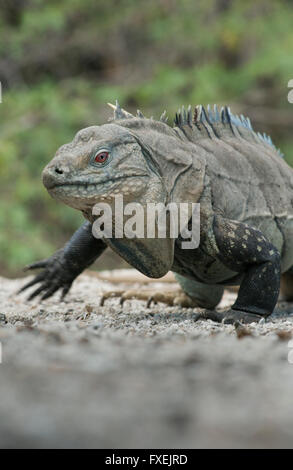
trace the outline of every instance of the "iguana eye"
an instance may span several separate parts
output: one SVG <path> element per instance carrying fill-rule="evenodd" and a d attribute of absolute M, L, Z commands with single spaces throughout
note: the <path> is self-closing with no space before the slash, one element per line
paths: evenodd
<path fill-rule="evenodd" d="M 105 151 L 101 151 L 96 154 L 94 159 L 96 163 L 105 163 L 109 157 L 109 152 Z"/>

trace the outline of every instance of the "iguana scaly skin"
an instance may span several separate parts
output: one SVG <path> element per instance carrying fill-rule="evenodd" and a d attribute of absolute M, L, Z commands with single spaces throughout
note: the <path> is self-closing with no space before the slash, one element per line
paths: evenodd
<path fill-rule="evenodd" d="M 161 277 L 170 270 L 176 273 L 179 282 L 186 293 L 197 305 L 208 308 L 215 307 L 221 299 L 225 285 L 240 285 L 238 298 L 226 316 L 233 320 L 254 321 L 272 314 L 278 298 L 281 273 L 286 273 L 287 298 L 293 295 L 293 170 L 286 163 L 269 138 L 254 132 L 248 119 L 233 115 L 227 107 L 218 110 L 197 106 L 193 116 L 190 108 L 180 110 L 176 115 L 174 128 L 166 124 L 165 112 L 159 121 L 145 118 L 139 110 L 135 117 L 123 110 L 116 101 L 113 122 L 100 126 L 93 126 L 79 131 L 72 142 L 61 147 L 43 172 L 43 182 L 51 196 L 82 212 L 87 220 L 66 245 L 49 259 L 35 263 L 30 268 L 44 268 L 24 289 L 36 283 L 41 285 L 30 297 L 41 294 L 44 300 L 60 288 L 66 294 L 76 276 L 97 259 L 108 245 L 131 265 L 149 277 Z M 192 250 L 182 249 L 179 239 L 95 239 L 91 229 L 93 221 L 92 208 L 98 202 L 105 201 L 111 204 L 116 193 L 123 194 L 125 202 L 177 202 L 200 202 L 200 246 Z M 106 151 L 107 161 L 96 162 L 95 156 Z"/>

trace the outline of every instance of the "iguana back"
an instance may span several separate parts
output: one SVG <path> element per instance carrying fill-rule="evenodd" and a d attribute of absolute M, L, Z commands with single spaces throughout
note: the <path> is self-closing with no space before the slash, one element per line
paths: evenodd
<path fill-rule="evenodd" d="M 265 134 L 255 133 L 248 118 L 234 116 L 227 107 L 223 108 L 220 113 L 215 105 L 213 112 L 209 106 L 206 111 L 204 107 L 198 106 L 192 120 L 190 111 L 186 113 L 184 109 L 178 112 L 175 119 L 176 126 L 181 137 L 190 140 L 198 147 L 198 151 L 206 156 L 206 178 L 205 187 L 210 190 L 212 205 L 215 212 L 229 219 L 240 221 L 259 229 L 281 251 L 283 268 L 285 270 L 292 265 L 293 255 L 293 170 L 285 161 L 282 154 L 273 144 L 271 138 Z"/>

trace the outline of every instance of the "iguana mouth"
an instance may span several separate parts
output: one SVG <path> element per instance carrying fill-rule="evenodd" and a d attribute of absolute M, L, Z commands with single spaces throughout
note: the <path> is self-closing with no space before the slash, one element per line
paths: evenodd
<path fill-rule="evenodd" d="M 63 182 L 57 183 L 51 186 L 47 184 L 46 187 L 49 190 L 53 190 L 57 188 L 73 186 L 78 187 L 85 187 L 87 188 L 91 186 L 99 186 L 105 184 L 113 183 L 120 180 L 124 180 L 126 178 L 145 177 L 149 176 L 149 175 L 145 173 L 140 174 L 134 173 L 136 174 L 131 174 L 119 176 L 112 178 L 101 180 L 96 182 L 80 181 Z"/>

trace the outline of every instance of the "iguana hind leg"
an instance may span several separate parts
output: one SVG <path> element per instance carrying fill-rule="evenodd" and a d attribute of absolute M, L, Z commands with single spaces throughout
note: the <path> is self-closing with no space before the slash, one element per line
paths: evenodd
<path fill-rule="evenodd" d="M 184 292 L 193 300 L 196 306 L 203 308 L 210 309 L 214 308 L 218 305 L 222 298 L 224 290 L 224 287 L 220 285 L 214 285 L 206 284 L 190 279 L 178 274 L 175 274 L 175 278 L 179 283 Z"/>
<path fill-rule="evenodd" d="M 120 297 L 120 304 L 123 304 L 127 300 L 135 299 L 145 301 L 147 302 L 147 307 L 150 307 L 151 303 L 163 303 L 170 306 L 179 306 L 185 308 L 197 308 L 195 307 L 212 309 L 219 303 L 222 297 L 224 290 L 224 286 L 208 285 L 192 280 L 188 279 L 181 275 L 175 274 L 175 278 L 179 283 L 181 287 L 170 290 L 171 289 L 164 289 L 157 290 L 153 288 L 149 289 L 130 289 L 124 291 L 120 289 L 106 292 L 102 295 L 100 306 L 104 305 L 105 300 L 111 298 Z"/>

